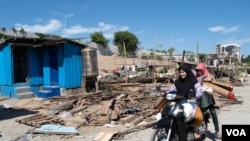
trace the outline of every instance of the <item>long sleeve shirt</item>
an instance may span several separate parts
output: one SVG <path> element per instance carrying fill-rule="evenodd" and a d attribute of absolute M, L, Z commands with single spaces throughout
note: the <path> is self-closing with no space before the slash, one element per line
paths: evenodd
<path fill-rule="evenodd" d="M 194 87 L 195 89 L 196 94 L 195 92 L 195 98 L 198 99 L 203 95 L 202 87 L 200 83 L 198 82 L 197 82 Z M 168 92 L 173 91 L 177 91 L 177 90 L 174 84 L 170 87 L 171 88 L 166 91 Z"/>

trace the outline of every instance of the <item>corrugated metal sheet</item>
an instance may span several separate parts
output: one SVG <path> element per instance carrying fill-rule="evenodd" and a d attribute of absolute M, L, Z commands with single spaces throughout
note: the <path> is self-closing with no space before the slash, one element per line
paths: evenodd
<path fill-rule="evenodd" d="M 49 57 L 49 53 L 48 49 L 45 49 L 43 52 L 43 72 L 44 82 L 44 86 L 49 86 L 50 84 L 50 72 Z"/>
<path fill-rule="evenodd" d="M 14 69 L 12 69 L 12 65 L 11 61 L 12 59 L 11 52 L 11 48 L 10 44 L 5 44 L 5 45 L 0 47 L 0 63 L 1 61 L 0 66 L 0 85 L 11 85 L 12 83 L 12 71 L 10 71 Z"/>
<path fill-rule="evenodd" d="M 74 88 L 81 87 L 82 73 L 82 65 L 81 52 L 81 48 L 76 45 L 69 42 L 66 42 L 63 47 L 59 47 L 58 50 L 59 48 L 59 83 L 60 87 L 67 88 Z"/>
<path fill-rule="evenodd" d="M 43 79 L 42 64 L 43 66 L 42 61 L 42 53 L 38 51 L 40 50 L 35 50 L 34 48 L 30 48 L 29 51 L 29 65 L 30 65 L 29 69 L 31 70 L 29 70 L 30 74 L 29 72 L 30 82 L 29 80 L 30 85 L 38 85 L 43 84 Z"/>

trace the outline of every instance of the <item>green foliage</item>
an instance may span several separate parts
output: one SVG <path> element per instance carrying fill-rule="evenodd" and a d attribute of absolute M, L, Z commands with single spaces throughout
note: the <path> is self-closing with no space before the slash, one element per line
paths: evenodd
<path fill-rule="evenodd" d="M 162 50 L 161 52 L 167 54 L 167 51 L 166 50 Z"/>
<path fill-rule="evenodd" d="M 0 39 L 3 38 L 4 39 L 8 39 L 6 38 L 10 37 L 4 34 L 0 33 Z"/>
<path fill-rule="evenodd" d="M 124 43 L 126 48 L 126 52 L 134 52 L 138 49 L 139 41 L 135 35 L 134 34 L 127 31 L 118 31 L 120 32 L 115 32 L 114 34 L 114 38 L 113 43 L 118 46 L 118 50 L 121 55 L 123 51 L 124 53 L 124 47 L 123 43 Z"/>
<path fill-rule="evenodd" d="M 154 55 L 155 57 L 154 52 L 150 52 L 150 56 L 149 54 L 148 59 L 154 59 Z"/>
<path fill-rule="evenodd" d="M 204 54 L 199 54 L 199 58 L 200 62 L 204 63 L 205 61 L 205 59 L 206 55 Z"/>
<path fill-rule="evenodd" d="M 161 56 L 156 56 L 156 59 L 162 61 L 163 59 L 163 57 Z"/>
<path fill-rule="evenodd" d="M 242 63 L 248 64 L 249 66 L 250 62 L 250 56 L 249 54 L 246 58 L 242 58 Z"/>
<path fill-rule="evenodd" d="M 5 27 L 1 27 L 0 30 L 3 34 L 4 33 L 6 32 L 6 28 Z"/>
<path fill-rule="evenodd" d="M 45 34 L 41 33 L 35 33 L 40 39 L 43 39 L 47 36 Z"/>
<path fill-rule="evenodd" d="M 17 31 L 13 26 L 12 31 L 17 37 Z"/>
<path fill-rule="evenodd" d="M 238 68 L 238 73 L 242 73 L 246 72 L 246 69 L 244 68 Z"/>
<path fill-rule="evenodd" d="M 99 87 L 99 90 L 108 91 L 112 91 L 112 87 L 106 83 L 104 82 L 100 82 L 98 83 Z"/>
<path fill-rule="evenodd" d="M 170 47 L 167 52 L 171 55 L 172 55 L 175 50 L 175 48 L 174 47 Z"/>
<path fill-rule="evenodd" d="M 24 38 L 27 34 L 27 33 L 22 27 L 19 31 L 20 35 L 21 33 Z"/>
<path fill-rule="evenodd" d="M 54 38 L 58 39 L 63 38 L 57 35 L 46 34 L 40 33 L 35 33 L 40 39 L 53 38 Z"/>
<path fill-rule="evenodd" d="M 165 66 L 158 72 L 163 73 L 167 73 L 168 69 L 168 68 L 169 67 Z"/>
<path fill-rule="evenodd" d="M 141 58 L 143 59 L 147 59 L 148 57 L 149 56 L 145 53 L 142 53 Z"/>
<path fill-rule="evenodd" d="M 105 47 L 107 47 L 109 40 L 107 40 L 104 36 L 102 32 L 95 32 L 90 35 L 92 43 L 93 42 L 98 43 L 104 46 Z"/>
<path fill-rule="evenodd" d="M 195 60 L 194 52 L 190 51 L 187 51 L 186 53 L 188 56 L 188 61 L 192 62 L 196 61 Z"/>

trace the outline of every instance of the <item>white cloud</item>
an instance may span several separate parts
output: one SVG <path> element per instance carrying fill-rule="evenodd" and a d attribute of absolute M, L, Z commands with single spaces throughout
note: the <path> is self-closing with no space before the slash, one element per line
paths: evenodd
<path fill-rule="evenodd" d="M 145 30 L 141 30 L 139 31 L 138 31 L 134 34 L 138 35 L 143 33 L 144 31 Z"/>
<path fill-rule="evenodd" d="M 177 42 L 183 42 L 187 40 L 188 39 L 181 38 L 179 39 L 174 40 Z"/>
<path fill-rule="evenodd" d="M 64 36 L 68 37 L 78 34 L 87 34 L 85 33 L 89 34 L 95 32 L 102 32 L 105 37 L 108 38 L 112 38 L 114 33 L 114 32 L 121 31 L 125 31 L 129 29 L 130 28 L 126 26 L 122 26 L 110 24 L 105 24 L 104 22 L 100 22 L 97 27 L 84 27 L 80 25 L 76 25 L 68 28 L 64 30 L 66 31 L 65 32 Z"/>
<path fill-rule="evenodd" d="M 246 38 L 243 38 L 238 40 L 237 42 L 240 44 L 245 44 L 250 43 L 250 37 Z"/>
<path fill-rule="evenodd" d="M 99 22 L 97 26 L 95 27 L 84 27 L 81 25 L 75 25 L 68 28 L 64 28 L 63 22 L 60 21 L 55 19 L 51 19 L 48 24 L 42 25 L 40 24 L 30 25 L 18 23 L 15 24 L 15 28 L 18 29 L 19 29 L 23 28 L 25 31 L 35 33 L 35 32 L 42 33 L 52 33 L 56 32 L 59 33 L 65 33 L 61 36 L 66 37 L 74 37 L 81 34 L 90 34 L 95 32 L 99 32 L 101 31 L 106 38 L 109 39 L 113 38 L 113 36 L 114 32 L 121 31 L 125 31 L 129 29 L 129 27 L 128 26 L 124 26 L 109 24 L 107 24 L 103 22 Z M 64 16 L 68 17 L 67 18 L 72 16 L 75 14 L 69 14 Z"/>
<path fill-rule="evenodd" d="M 62 27 L 62 23 L 59 21 L 55 19 L 51 19 L 53 20 L 50 20 L 48 24 L 44 25 L 37 25 L 39 24 L 33 25 L 21 24 L 19 23 L 15 24 L 15 28 L 18 29 L 24 28 L 23 29 L 28 32 L 33 32 L 33 33 L 37 32 L 42 33 L 52 33 L 61 29 Z"/>
<path fill-rule="evenodd" d="M 240 28 L 240 26 L 236 26 L 228 27 L 229 28 L 222 26 L 214 26 L 216 27 L 212 27 L 208 28 L 209 31 L 214 32 L 220 32 L 224 34 L 230 33 L 233 32 L 238 32 Z"/>
<path fill-rule="evenodd" d="M 38 18 L 34 20 L 36 21 L 34 22 L 40 22 L 44 20 L 42 18 Z"/>
<path fill-rule="evenodd" d="M 221 26 L 217 26 L 213 27 L 210 27 L 208 30 L 212 32 L 219 32 L 223 31 L 225 27 Z"/>
<path fill-rule="evenodd" d="M 250 43 L 250 37 L 246 37 L 248 38 L 234 39 L 236 38 L 230 38 L 223 41 L 221 42 L 226 43 L 234 43 L 242 45 L 245 44 Z"/>

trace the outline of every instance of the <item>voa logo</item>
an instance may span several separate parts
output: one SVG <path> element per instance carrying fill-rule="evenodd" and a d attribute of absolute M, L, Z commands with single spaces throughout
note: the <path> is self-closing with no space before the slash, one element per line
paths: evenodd
<path fill-rule="evenodd" d="M 228 136 L 246 136 L 246 133 L 244 129 L 226 129 L 226 132 Z"/>

